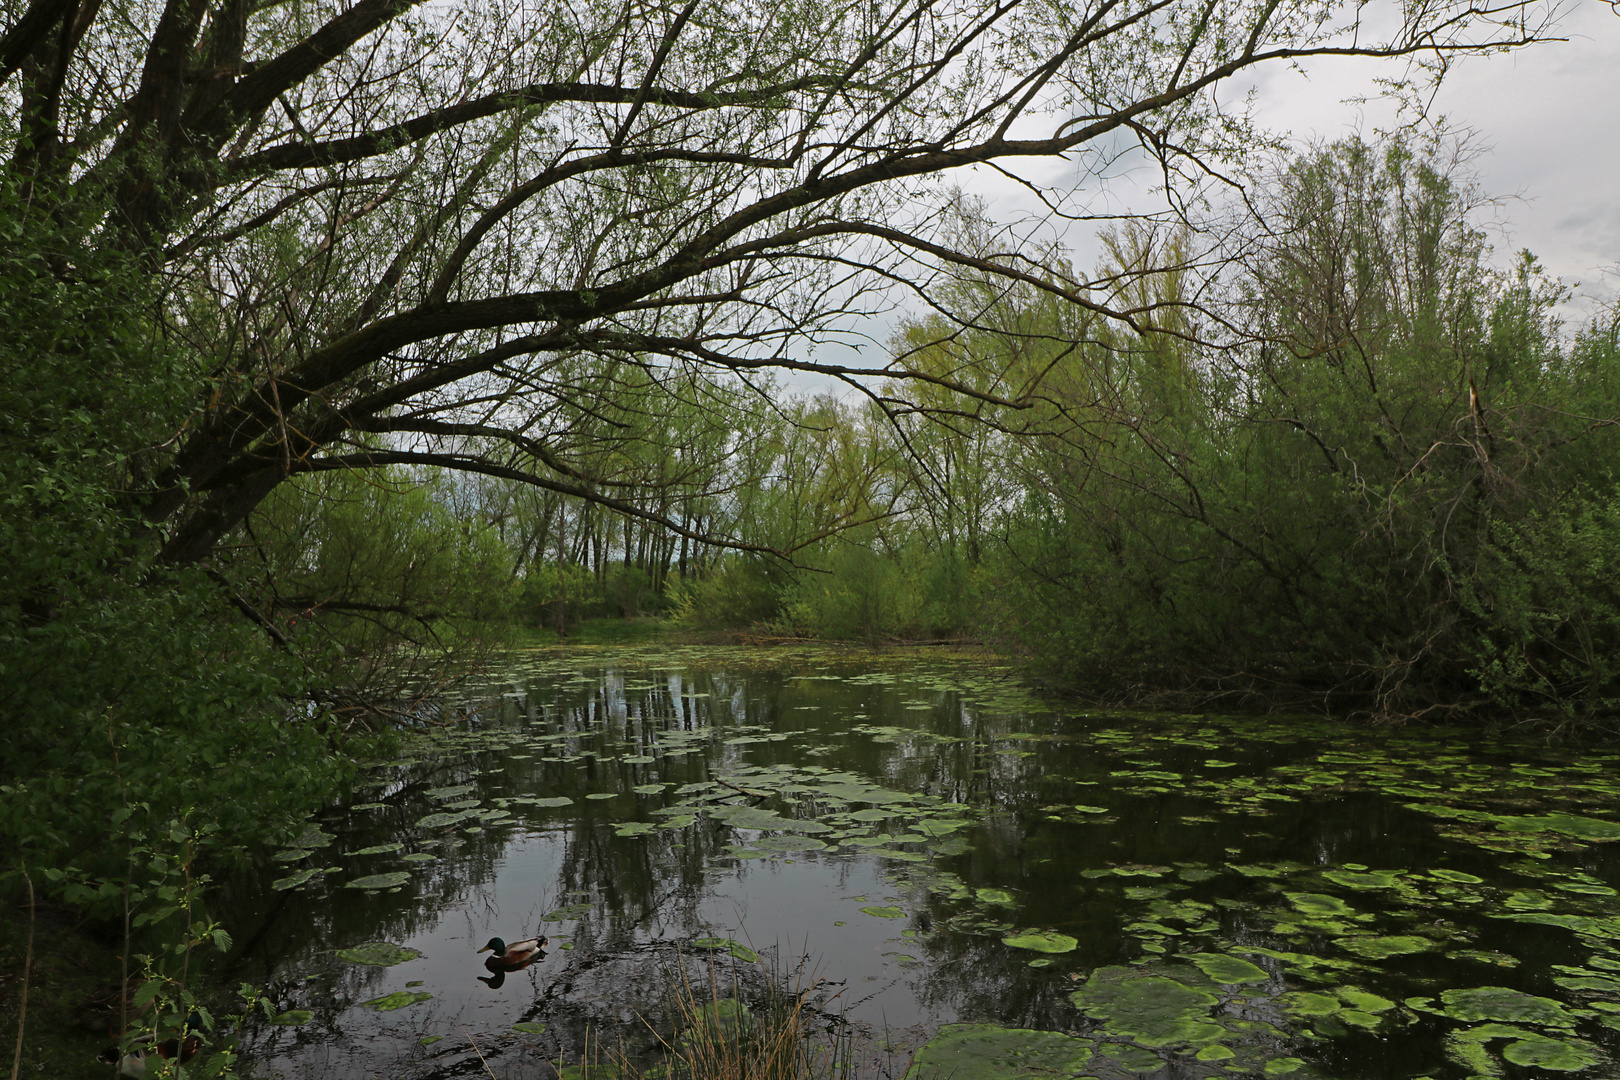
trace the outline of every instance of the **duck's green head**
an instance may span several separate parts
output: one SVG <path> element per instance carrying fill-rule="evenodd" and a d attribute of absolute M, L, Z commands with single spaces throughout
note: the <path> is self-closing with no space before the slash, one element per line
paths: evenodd
<path fill-rule="evenodd" d="M 478 950 L 478 954 L 488 951 L 492 951 L 499 955 L 504 955 L 507 947 L 503 939 L 498 937 L 492 937 L 484 947 Z"/>

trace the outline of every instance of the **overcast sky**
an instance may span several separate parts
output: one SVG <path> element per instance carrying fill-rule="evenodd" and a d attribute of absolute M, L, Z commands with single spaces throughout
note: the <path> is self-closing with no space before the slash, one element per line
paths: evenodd
<path fill-rule="evenodd" d="M 1520 248 L 1533 250 L 1550 273 L 1575 287 L 1575 300 L 1563 310 L 1567 322 L 1580 323 L 1599 305 L 1620 298 L 1620 293 L 1620 175 L 1620 13 L 1606 0 L 1575 0 L 1565 8 L 1556 33 L 1569 39 L 1503 54 L 1468 57 L 1455 65 L 1432 102 L 1428 116 L 1471 135 L 1481 194 L 1503 200 L 1490 214 L 1498 226 L 1490 230 L 1495 262 L 1505 266 Z M 1301 145 L 1394 126 L 1397 113 L 1388 101 L 1354 101 L 1376 93 L 1378 75 L 1398 76 L 1401 69 L 1384 70 L 1363 59 L 1316 63 L 1306 74 L 1280 66 L 1227 85 L 1227 100 L 1240 100 L 1253 86 L 1260 121 L 1268 130 L 1289 132 Z M 1078 177 L 1073 166 L 1052 160 L 1020 163 L 1020 172 L 1046 185 L 1083 184 L 1079 197 L 1094 209 L 1146 209 L 1156 201 L 1147 191 L 1159 179 L 1156 170 L 1145 166 L 1119 177 L 1104 191 Z M 993 218 L 1006 222 L 1043 213 L 1027 190 L 982 167 L 955 176 L 964 189 L 988 200 Z M 813 349 L 816 360 L 880 364 L 896 315 L 859 321 L 868 343 L 853 351 L 846 342 Z M 1096 265 L 1098 250 L 1091 226 L 1074 226 L 1061 237 L 1083 267 Z M 786 381 L 794 390 L 843 393 L 830 380 L 792 375 Z"/>
<path fill-rule="evenodd" d="M 1452 127 L 1470 129 L 1486 151 L 1475 160 L 1484 194 L 1510 198 L 1497 212 L 1507 225 L 1506 235 L 1493 237 L 1501 259 L 1524 247 L 1536 253 L 1552 273 L 1580 286 L 1579 292 L 1589 298 L 1613 299 L 1620 290 L 1620 278 L 1601 272 L 1620 263 L 1620 13 L 1605 0 L 1574 0 L 1559 23 L 1558 34 L 1570 39 L 1501 55 L 1472 57 L 1461 62 L 1442 85 L 1430 112 L 1447 117 Z M 1318 65 L 1309 78 L 1287 71 L 1274 72 L 1259 82 L 1261 113 L 1272 128 L 1285 128 L 1302 138 L 1331 139 L 1353 131 L 1359 120 L 1367 129 L 1390 123 L 1393 114 L 1376 106 L 1341 105 L 1341 101 L 1368 92 L 1373 74 L 1366 63 Z"/>

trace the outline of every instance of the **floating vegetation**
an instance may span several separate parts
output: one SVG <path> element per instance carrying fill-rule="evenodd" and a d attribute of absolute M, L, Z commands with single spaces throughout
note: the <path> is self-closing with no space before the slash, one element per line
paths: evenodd
<path fill-rule="evenodd" d="M 401 990 L 383 996 L 359 1003 L 359 1007 L 379 1012 L 393 1011 L 408 1007 L 432 999 L 433 995 L 426 992 Z"/>
<path fill-rule="evenodd" d="M 312 880 L 324 872 L 319 868 L 310 868 L 298 872 L 286 877 L 280 878 L 272 881 L 270 886 L 272 890 L 282 891 L 300 887 Z"/>
<path fill-rule="evenodd" d="M 371 942 L 336 951 L 335 955 L 348 962 L 366 965 L 387 967 L 413 960 L 421 956 L 421 952 L 415 949 L 387 942 Z"/>
<path fill-rule="evenodd" d="M 1090 1041 L 1055 1032 L 1001 1027 L 987 1024 L 954 1024 L 943 1027 L 938 1035 L 918 1049 L 903 1080 L 1019 1080 L 1041 1076 L 1062 1077 L 1082 1075 L 1095 1054 Z"/>
<path fill-rule="evenodd" d="M 273 1025 L 288 1026 L 296 1026 L 310 1022 L 315 1014 L 310 1010 L 294 1009 L 284 1011 L 270 1018 L 268 1022 Z"/>
<path fill-rule="evenodd" d="M 1078 940 L 1068 935 L 1049 930 L 1031 930 L 1022 933 L 1004 937 L 1002 943 L 1011 947 L 1046 953 L 1071 953 L 1078 945 Z"/>
<path fill-rule="evenodd" d="M 375 890 L 396 887 L 404 884 L 410 880 L 410 873 L 406 871 L 396 871 L 382 874 L 369 875 L 351 880 L 345 883 L 345 888 Z"/>

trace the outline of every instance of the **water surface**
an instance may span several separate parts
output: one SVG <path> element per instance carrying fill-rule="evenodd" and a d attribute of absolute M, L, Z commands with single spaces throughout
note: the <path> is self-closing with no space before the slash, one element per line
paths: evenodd
<path fill-rule="evenodd" d="M 1305 719 L 1081 712 L 1031 694 L 997 661 L 922 653 L 686 648 L 523 651 L 463 697 L 472 719 L 412 737 L 402 758 L 373 766 L 352 805 L 320 816 L 303 840 L 228 892 L 238 943 L 227 979 L 266 985 L 289 1023 L 259 1025 L 244 1040 L 257 1074 L 293 1077 L 549 1077 L 595 1037 L 644 1052 L 669 1030 L 668 984 L 685 977 L 757 1005 L 775 984 L 807 990 L 815 1024 L 858 1036 L 868 1074 L 898 1073 L 926 1039 L 917 1075 L 989 1076 L 1017 1050 L 1038 1075 L 1199 1077 L 1261 1074 L 1352 1078 L 1610 1076 L 1620 1027 L 1620 869 L 1609 841 L 1620 837 L 1616 755 L 1442 730 L 1367 730 Z M 512 939 L 549 936 L 546 957 L 511 974 L 487 971 L 474 951 L 493 935 Z M 375 941 L 421 954 L 385 967 L 338 954 Z M 986 1026 L 990 1025 L 1058 1033 L 1012 1046 Z"/>

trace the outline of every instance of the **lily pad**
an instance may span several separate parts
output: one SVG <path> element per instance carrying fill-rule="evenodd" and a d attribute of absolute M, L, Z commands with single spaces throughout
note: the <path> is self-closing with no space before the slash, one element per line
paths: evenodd
<path fill-rule="evenodd" d="M 408 1007 L 430 999 L 434 996 L 428 992 L 402 990 L 360 1003 L 360 1007 L 367 1008 L 377 1011 L 392 1011 Z"/>
<path fill-rule="evenodd" d="M 366 965 L 385 967 L 392 966 L 418 958 L 423 954 L 415 949 L 383 941 L 367 943 L 336 951 L 335 955 L 348 962 Z"/>
<path fill-rule="evenodd" d="M 1109 1034 L 1127 1036 L 1143 1047 L 1158 1048 L 1183 1045 L 1196 1046 L 1216 1041 L 1229 1034 L 1224 1027 L 1209 1020 L 1209 1012 L 1219 1001 L 1215 994 L 1162 975 L 1148 974 L 1126 967 L 1097 968 L 1081 989 L 1069 995 L 1072 1003 L 1090 1018 L 1104 1022 Z"/>
<path fill-rule="evenodd" d="M 298 872 L 292 875 L 272 881 L 271 889 L 280 891 L 298 887 L 308 882 L 323 872 L 321 868 L 310 868 Z"/>
<path fill-rule="evenodd" d="M 1338 942 L 1343 948 L 1369 959 L 1377 960 L 1394 956 L 1425 952 L 1437 948 L 1436 943 L 1429 939 L 1407 935 L 1361 936 L 1342 938 Z"/>
<path fill-rule="evenodd" d="M 1184 957 L 1214 982 L 1227 985 L 1267 982 L 1271 976 L 1258 966 L 1240 958 L 1224 954 L 1199 953 Z"/>
<path fill-rule="evenodd" d="M 1559 812 L 1535 816 L 1504 817 L 1497 822 L 1497 829 L 1508 832 L 1553 832 L 1582 839 L 1605 841 L 1620 839 L 1620 823 L 1612 822 Z"/>
<path fill-rule="evenodd" d="M 658 823 L 648 822 L 633 821 L 620 824 L 615 830 L 615 835 L 622 837 L 631 837 L 644 835 L 656 831 L 659 827 Z"/>
<path fill-rule="evenodd" d="M 514 1023 L 511 1028 L 516 1031 L 537 1035 L 542 1034 L 547 1030 L 547 1025 L 541 1023 L 529 1021 Z"/>
<path fill-rule="evenodd" d="M 345 884 L 346 888 L 374 890 L 402 885 L 410 880 L 410 873 L 406 871 L 397 871 L 381 874 L 364 876 L 350 881 Z"/>
<path fill-rule="evenodd" d="M 1447 1016 L 1466 1023 L 1490 1021 L 1513 1024 L 1523 1023 L 1564 1028 L 1573 1027 L 1577 1019 L 1559 1002 L 1505 987 L 1489 986 L 1445 991 L 1441 995 Z"/>
<path fill-rule="evenodd" d="M 1094 1054 L 1089 1041 L 1057 1032 L 1006 1028 L 985 1024 L 950 1024 L 916 1051 L 902 1080 L 1020 1080 L 1024 1078 L 1076 1076 L 1083 1072 Z"/>
<path fill-rule="evenodd" d="M 1520 1066 L 1568 1072 L 1579 1071 L 1597 1063 L 1603 1058 L 1590 1043 L 1574 1038 L 1555 1038 L 1537 1034 L 1531 1034 L 1506 1046 L 1501 1054 L 1507 1061 Z"/>
<path fill-rule="evenodd" d="M 302 1025 L 311 1021 L 314 1015 L 311 1010 L 295 1009 L 284 1011 L 271 1018 L 268 1022 L 275 1025 L 290 1026 Z"/>
<path fill-rule="evenodd" d="M 417 821 L 416 826 L 423 828 L 437 828 L 454 825 L 478 816 L 475 811 L 465 810 L 454 812 L 439 812 L 427 815 Z"/>
<path fill-rule="evenodd" d="M 1070 952 L 1077 948 L 1078 940 L 1068 935 L 1049 930 L 1030 930 L 1022 933 L 1002 938 L 1003 943 L 1011 947 L 1052 954 L 1065 953 Z"/>
<path fill-rule="evenodd" d="M 906 911 L 896 906 L 880 906 L 874 905 L 862 907 L 861 911 L 866 914 L 882 918 L 897 919 L 906 917 Z"/>
<path fill-rule="evenodd" d="M 761 838 L 753 843 L 754 848 L 772 851 L 795 852 L 826 850 L 828 846 L 825 842 L 812 837 L 792 835 Z"/>
<path fill-rule="evenodd" d="M 363 855 L 386 854 L 396 852 L 402 849 L 403 844 L 398 842 L 376 845 L 357 850 L 352 854 L 359 855 Z"/>
<path fill-rule="evenodd" d="M 1336 869 L 1323 872 L 1324 878 L 1344 887 L 1358 890 L 1392 888 L 1398 885 L 1402 871 L 1354 871 L 1346 869 Z"/>
<path fill-rule="evenodd" d="M 1297 910 L 1311 917 L 1340 918 L 1357 915 L 1356 910 L 1337 897 L 1325 894 L 1309 893 L 1288 893 L 1288 898 Z"/>

